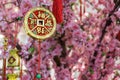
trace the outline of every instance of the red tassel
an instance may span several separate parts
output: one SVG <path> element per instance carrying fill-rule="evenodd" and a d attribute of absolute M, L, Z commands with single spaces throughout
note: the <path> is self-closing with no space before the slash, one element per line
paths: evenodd
<path fill-rule="evenodd" d="M 58 24 L 63 22 L 63 12 L 62 14 L 63 9 L 62 0 L 53 0 L 53 13 L 55 17 Z"/>

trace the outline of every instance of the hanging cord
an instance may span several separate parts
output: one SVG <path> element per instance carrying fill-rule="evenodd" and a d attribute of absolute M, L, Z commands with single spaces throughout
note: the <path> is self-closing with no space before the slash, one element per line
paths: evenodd
<path fill-rule="evenodd" d="M 15 30 L 14 43 L 14 49 L 16 47 L 17 39 L 18 26 L 16 22 L 15 23 Z M 11 70 L 12 73 L 14 73 L 13 69 L 14 71 L 14 67 L 12 67 Z"/>
<path fill-rule="evenodd" d="M 3 80 L 6 80 L 6 59 L 4 57 L 3 62 Z"/>
<path fill-rule="evenodd" d="M 17 35 L 19 28 L 18 30 L 18 25 L 15 21 L 15 37 L 14 44 L 16 48 L 17 40 Z M 22 65 L 22 60 L 21 58 L 21 62 L 19 58 L 20 71 L 20 80 L 22 80 L 22 74 L 23 76 L 22 69 L 23 63 Z"/>
<path fill-rule="evenodd" d="M 38 44 L 39 42 L 38 47 L 38 58 L 39 62 L 38 60 L 38 66 L 40 70 L 41 59 L 41 55 L 40 51 L 41 47 L 41 43 L 39 39 L 39 41 Z"/>
<path fill-rule="evenodd" d="M 22 74 L 22 68 L 23 64 L 22 63 L 22 58 L 21 60 L 20 71 L 20 80 L 22 80 L 22 76 L 23 72 Z"/>
<path fill-rule="evenodd" d="M 3 58 L 3 80 L 6 80 L 6 58 Z M 5 36 L 4 40 L 4 44 L 3 42 L 4 46 L 4 54 L 5 56 L 6 52 L 8 44 L 8 40 Z"/>
<path fill-rule="evenodd" d="M 37 80 L 36 76 L 37 77 L 37 74 L 41 74 L 40 73 L 40 69 L 41 59 L 41 51 L 40 53 L 41 45 L 41 41 L 39 39 L 38 42 L 37 46 L 38 52 L 38 73 L 36 74 L 37 70 L 35 67 L 36 71 L 34 74 L 35 76 L 33 80 Z"/>

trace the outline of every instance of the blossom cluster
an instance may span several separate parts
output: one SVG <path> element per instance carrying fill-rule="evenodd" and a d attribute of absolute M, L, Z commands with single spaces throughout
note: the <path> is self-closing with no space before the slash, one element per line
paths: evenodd
<path fill-rule="evenodd" d="M 42 76 L 42 80 L 119 80 L 120 78 L 120 71 L 119 73 L 120 65 L 119 61 L 120 53 L 120 39 L 117 38 L 120 31 L 120 0 L 85 0 L 86 2 L 86 9 L 91 5 L 96 12 L 94 13 L 88 13 L 88 17 L 87 15 L 81 22 L 79 18 L 75 16 L 80 14 L 79 9 L 77 15 L 74 11 L 77 9 L 73 9 L 73 6 L 78 6 L 77 0 L 63 0 L 63 19 L 64 17 L 63 23 L 59 24 L 57 24 L 57 29 L 55 33 L 52 37 L 42 41 L 40 43 L 36 40 L 32 38 L 27 35 L 26 34 L 23 28 L 24 24 L 23 23 L 24 17 L 27 11 L 34 7 L 45 7 L 52 11 L 52 8 L 53 0 L 1 0 L 0 3 L 0 34 L 7 38 L 8 40 L 8 50 L 4 51 L 4 46 L 2 43 L 0 46 L 0 58 L 7 58 L 9 55 L 9 50 L 14 48 L 16 47 L 19 51 L 18 55 L 25 64 L 23 65 L 27 68 L 26 72 L 27 74 L 23 73 L 23 77 L 22 75 L 23 80 L 32 80 L 36 77 L 36 73 L 40 73 Z M 39 48 L 40 50 L 40 58 L 39 55 Z M 40 48 L 37 46 L 40 45 Z M 40 60 L 40 64 L 39 66 L 39 62 Z"/>

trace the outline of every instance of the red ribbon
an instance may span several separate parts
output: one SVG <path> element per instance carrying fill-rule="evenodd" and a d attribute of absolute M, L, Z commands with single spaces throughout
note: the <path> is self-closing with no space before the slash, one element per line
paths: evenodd
<path fill-rule="evenodd" d="M 62 0 L 54 0 L 53 3 L 53 13 L 55 17 L 58 24 L 63 22 L 63 12 L 62 14 L 63 9 Z"/>

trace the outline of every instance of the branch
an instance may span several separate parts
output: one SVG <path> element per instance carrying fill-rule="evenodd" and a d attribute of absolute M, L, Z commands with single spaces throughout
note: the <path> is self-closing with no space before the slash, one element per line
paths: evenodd
<path fill-rule="evenodd" d="M 8 21 L 6 18 L 1 20 L 0 21 L 0 22 L 4 21 L 8 23 L 8 24 L 12 24 L 11 23 L 19 21 L 23 19 L 23 16 L 15 18 L 11 21 Z"/>
<path fill-rule="evenodd" d="M 61 39 L 65 36 L 65 32 L 62 34 L 60 34 L 62 35 L 54 40 L 57 40 L 60 45 L 61 45 L 62 49 L 62 53 L 59 58 L 59 56 L 54 56 L 54 58 L 53 58 L 57 65 L 57 66 L 61 66 L 60 58 L 62 57 L 65 58 L 66 56 L 66 48 L 65 41 L 64 41 Z"/>
<path fill-rule="evenodd" d="M 65 41 L 64 41 L 61 39 L 65 36 L 65 32 L 61 35 L 62 36 L 57 39 L 59 44 L 60 44 L 63 50 L 62 49 L 62 53 L 60 57 L 66 57 L 66 48 Z"/>
<path fill-rule="evenodd" d="M 18 17 L 12 20 L 13 21 L 8 21 L 6 20 L 8 24 L 12 24 L 11 23 L 19 21 L 23 19 L 23 16 L 19 17 Z"/>
<path fill-rule="evenodd" d="M 110 24 L 111 26 L 112 21 L 110 17 L 114 14 L 115 10 L 116 12 L 120 6 L 120 0 L 118 1 L 117 2 L 113 10 L 109 13 L 108 18 L 104 27 L 102 30 L 102 34 L 99 39 L 99 44 L 97 44 L 96 49 L 97 49 L 99 48 L 102 41 L 106 33 L 106 29 Z M 98 51 L 96 50 L 95 51 L 93 55 L 95 57 L 98 55 Z M 95 59 L 93 59 L 91 60 L 92 64 L 95 64 Z M 101 80 L 102 76 L 105 76 L 103 75 L 102 74 L 98 80 Z M 105 63 L 104 64 L 105 66 Z M 92 66 L 92 65 L 91 64 L 91 66 Z"/>
<path fill-rule="evenodd" d="M 102 34 L 99 39 L 99 44 L 97 44 L 96 49 L 98 49 L 99 48 L 102 41 L 106 33 L 106 29 L 110 24 L 111 26 L 112 21 L 110 17 L 111 17 L 116 10 L 118 10 L 118 7 L 120 7 L 120 0 L 119 1 L 115 6 L 113 10 L 112 10 L 108 16 L 108 18 L 104 27 L 102 30 Z M 97 55 L 97 51 L 95 49 L 94 56 L 95 58 Z M 94 65 L 94 60 L 93 63 Z"/>

